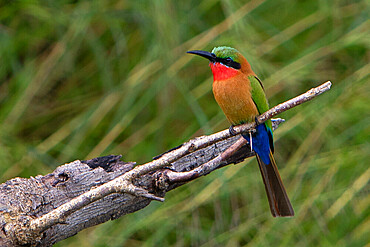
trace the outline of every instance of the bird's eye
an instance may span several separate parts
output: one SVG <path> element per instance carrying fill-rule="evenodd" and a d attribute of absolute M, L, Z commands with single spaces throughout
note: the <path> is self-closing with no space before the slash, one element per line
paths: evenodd
<path fill-rule="evenodd" d="M 226 57 L 228 58 L 222 58 L 221 57 L 220 62 L 229 67 L 236 69 L 240 69 L 241 67 L 240 63 L 234 61 L 231 57 Z"/>

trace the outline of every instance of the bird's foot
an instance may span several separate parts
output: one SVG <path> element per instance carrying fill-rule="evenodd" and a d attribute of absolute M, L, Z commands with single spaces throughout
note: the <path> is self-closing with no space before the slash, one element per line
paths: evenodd
<path fill-rule="evenodd" d="M 256 115 L 255 120 L 256 126 L 260 125 L 261 123 L 259 121 L 257 116 Z"/>
<path fill-rule="evenodd" d="M 234 129 L 234 125 L 231 125 L 229 128 L 229 133 L 233 136 L 235 136 L 237 134 L 235 130 Z"/>

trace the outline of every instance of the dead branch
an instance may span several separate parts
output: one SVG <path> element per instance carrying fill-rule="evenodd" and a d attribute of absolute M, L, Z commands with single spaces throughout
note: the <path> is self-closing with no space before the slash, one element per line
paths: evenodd
<path fill-rule="evenodd" d="M 127 163 L 120 161 L 121 156 L 111 156 L 101 157 L 86 161 L 76 161 L 59 167 L 51 174 L 28 179 L 16 178 L 8 181 L 0 185 L 0 245 L 5 246 L 24 245 L 49 246 L 63 239 L 70 237 L 83 229 L 121 216 L 142 209 L 153 200 L 163 201 L 165 193 L 187 182 L 211 172 L 216 169 L 226 165 L 239 163 L 246 158 L 254 155 L 245 139 L 238 136 L 232 136 L 227 129 L 214 134 L 195 138 L 157 157 L 151 162 L 135 167 L 133 162 Z M 280 113 L 305 102 L 330 89 L 331 82 L 329 81 L 317 87 L 312 89 L 303 94 L 272 108 L 258 117 L 257 122 L 262 123 Z M 250 123 L 234 127 L 234 131 L 238 134 L 254 130 L 256 123 Z M 276 119 L 273 123 L 275 128 L 284 120 Z"/>

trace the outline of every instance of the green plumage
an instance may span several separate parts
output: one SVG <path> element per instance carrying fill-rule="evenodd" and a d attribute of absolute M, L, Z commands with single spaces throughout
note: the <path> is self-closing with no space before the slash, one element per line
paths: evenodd
<path fill-rule="evenodd" d="M 219 46 L 221 47 L 215 47 L 212 51 L 217 57 L 222 58 L 226 58 L 230 57 L 233 61 L 240 63 L 239 56 L 239 51 L 234 48 L 223 46 Z"/>
<path fill-rule="evenodd" d="M 250 80 L 252 91 L 251 90 L 252 98 L 258 110 L 259 114 L 261 114 L 269 110 L 269 107 L 267 99 L 262 85 L 260 81 L 254 76 L 249 76 L 248 79 Z M 264 123 L 266 123 L 266 126 L 272 130 L 272 125 L 271 120 L 268 120 Z"/>
<path fill-rule="evenodd" d="M 256 106 L 259 113 L 260 115 L 270 109 L 269 108 L 269 107 L 266 95 L 265 94 L 263 86 L 261 81 L 255 76 L 249 76 L 248 79 L 250 80 L 252 91 L 251 89 L 252 99 Z M 273 153 L 274 151 L 273 137 L 272 130 L 272 123 L 270 119 L 264 123 L 267 129 L 269 140 L 270 148 Z"/>

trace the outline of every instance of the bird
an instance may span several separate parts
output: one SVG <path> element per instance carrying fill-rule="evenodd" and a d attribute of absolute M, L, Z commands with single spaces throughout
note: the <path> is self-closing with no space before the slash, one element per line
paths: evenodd
<path fill-rule="evenodd" d="M 197 55 L 208 59 L 213 75 L 213 92 L 215 99 L 227 118 L 231 125 L 229 129 L 231 134 L 235 134 L 233 126 L 256 121 L 257 124 L 255 133 L 245 134 L 241 135 L 249 141 L 251 147 L 255 153 L 265 188 L 270 208 L 271 214 L 275 217 L 287 217 L 294 216 L 294 211 L 281 178 L 273 155 L 274 149 L 272 127 L 272 123 L 270 119 L 263 123 L 259 124 L 256 117 L 269 110 L 268 100 L 267 100 L 262 82 L 253 71 L 247 60 L 237 49 L 225 46 L 214 47 L 211 52 L 200 50 L 195 50 L 187 51 L 187 53 Z"/>

